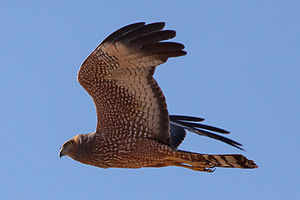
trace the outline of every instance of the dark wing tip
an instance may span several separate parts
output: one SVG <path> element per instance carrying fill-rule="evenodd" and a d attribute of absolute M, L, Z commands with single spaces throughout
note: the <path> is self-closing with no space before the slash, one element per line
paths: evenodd
<path fill-rule="evenodd" d="M 119 29 L 111 34 L 106 38 L 103 40 L 101 44 L 109 42 L 113 42 L 119 40 L 127 39 L 131 37 L 134 38 L 134 36 L 149 34 L 149 33 L 162 30 L 165 26 L 165 22 L 156 22 L 145 25 L 147 24 L 144 22 L 138 22 L 136 23 L 130 24 Z"/>
<path fill-rule="evenodd" d="M 160 29 L 163 29 L 165 26 L 165 22 L 154 22 L 146 25 L 147 26 L 153 26 L 160 27 Z"/>
<path fill-rule="evenodd" d="M 230 132 L 226 130 L 216 127 L 208 125 L 197 123 L 185 122 L 181 122 L 188 126 L 193 127 L 201 128 L 204 129 L 216 132 L 225 134 L 229 134 Z"/>
<path fill-rule="evenodd" d="M 241 146 L 243 145 L 235 141 L 217 134 L 208 131 L 212 131 L 220 133 L 228 134 L 230 132 L 223 129 L 208 125 L 200 124 L 201 123 L 196 123 L 194 122 L 199 122 L 205 120 L 202 118 L 193 117 L 187 116 L 175 115 L 171 115 L 169 116 L 170 120 L 170 123 L 183 128 L 191 132 L 193 132 L 199 135 L 205 136 L 216 139 L 228 144 L 241 150 L 245 151 Z"/>
<path fill-rule="evenodd" d="M 219 140 L 230 145 L 243 151 L 246 151 L 240 146 L 244 146 L 243 145 L 235 141 L 228 138 L 224 137 L 223 136 L 212 133 L 211 132 L 196 128 L 191 128 L 189 131 L 196 133 L 200 135 L 206 136 L 214 139 Z"/>
<path fill-rule="evenodd" d="M 157 43 L 162 41 L 171 39 L 175 37 L 176 35 L 176 31 L 172 30 L 157 30 L 159 31 L 150 32 L 146 34 L 142 35 L 140 35 L 140 37 L 135 38 L 130 42 L 134 43 L 146 45 L 149 45 Z"/>
<path fill-rule="evenodd" d="M 143 50 L 150 51 L 155 54 L 155 53 L 159 53 L 175 51 L 182 51 L 180 50 L 184 49 L 184 45 L 180 43 L 172 42 L 162 42 L 158 43 L 149 45 L 144 45 L 142 49 Z"/>
<path fill-rule="evenodd" d="M 229 134 L 230 132 L 226 130 L 216 127 L 208 125 L 197 123 L 193 123 L 195 122 L 199 122 L 204 121 L 204 118 L 200 118 L 187 116 L 175 115 L 171 115 L 169 116 L 171 121 L 177 121 L 177 122 L 182 124 L 186 126 L 200 128 L 216 132 L 225 134 Z"/>
<path fill-rule="evenodd" d="M 187 116 L 179 115 L 169 115 L 170 120 L 172 121 L 177 120 L 188 121 L 192 121 L 199 122 L 204 121 L 204 118 L 196 117 Z"/>
<path fill-rule="evenodd" d="M 117 39 L 119 38 L 126 33 L 137 28 L 145 25 L 145 22 L 138 22 L 136 23 L 130 24 L 121 28 L 114 32 L 110 34 L 107 38 L 103 40 L 101 44 L 108 42 L 112 42 Z"/>
<path fill-rule="evenodd" d="M 165 24 L 166 23 L 160 22 L 156 22 L 158 23 L 152 23 L 137 27 L 137 28 L 131 30 L 124 34 L 116 40 L 119 41 L 131 41 L 144 35 L 154 32 L 160 31 L 164 28 Z"/>
<path fill-rule="evenodd" d="M 139 22 L 132 24 L 128 25 L 114 32 L 105 39 L 100 45 L 104 43 L 121 43 L 127 45 L 128 48 L 134 48 L 138 51 L 142 51 L 145 55 L 150 56 L 154 55 L 154 58 L 159 59 L 164 62 L 171 57 L 177 57 L 182 56 L 187 54 L 186 51 L 183 51 L 184 45 L 179 43 L 171 42 L 161 42 L 161 41 L 170 39 L 176 36 L 176 32 L 172 30 L 162 30 L 165 26 L 165 22 L 158 22 L 147 24 L 144 22 Z"/>

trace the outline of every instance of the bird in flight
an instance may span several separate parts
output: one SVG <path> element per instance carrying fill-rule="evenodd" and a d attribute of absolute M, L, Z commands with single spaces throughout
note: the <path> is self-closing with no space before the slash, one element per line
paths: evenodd
<path fill-rule="evenodd" d="M 238 168 L 254 168 L 258 167 L 253 161 L 240 154 L 232 154 L 216 155 L 202 154 L 179 150 L 178 147 L 184 139 L 187 131 L 219 140 L 242 150 L 241 144 L 215 133 L 229 134 L 228 131 L 215 127 L 199 123 L 205 119 L 195 117 L 176 115 L 169 115 L 165 97 L 162 91 L 153 76 L 157 66 L 166 62 L 168 58 L 186 55 L 183 44 L 172 42 L 161 42 L 175 37 L 176 33 L 172 30 L 163 30 L 165 23 L 161 22 L 148 24 L 141 22 L 128 25 L 116 31 L 107 37 L 87 58 L 83 63 L 78 73 L 78 80 L 81 85 L 89 94 L 95 103 L 97 114 L 97 127 L 94 133 L 76 135 L 64 143 L 60 150 L 59 156 L 67 156 L 82 163 L 102 168 L 132 168 L 178 166 L 204 172 L 213 172 L 215 167 Z"/>

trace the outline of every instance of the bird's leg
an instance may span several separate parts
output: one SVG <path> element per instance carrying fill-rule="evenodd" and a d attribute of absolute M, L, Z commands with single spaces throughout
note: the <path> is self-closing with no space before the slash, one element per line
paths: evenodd
<path fill-rule="evenodd" d="M 214 169 L 212 169 L 216 166 L 210 165 L 212 164 L 204 160 L 198 160 L 200 161 L 189 159 L 185 159 L 177 157 L 175 157 L 171 156 L 173 157 L 168 157 L 168 159 L 173 161 L 175 166 L 183 167 L 197 171 L 208 172 L 214 172 Z"/>
<path fill-rule="evenodd" d="M 175 166 L 182 167 L 194 170 L 195 171 L 207 172 L 211 173 L 215 171 L 215 169 L 213 168 L 208 168 L 201 166 L 203 167 L 199 166 L 194 166 L 186 165 L 182 163 L 174 163 L 173 165 Z"/>

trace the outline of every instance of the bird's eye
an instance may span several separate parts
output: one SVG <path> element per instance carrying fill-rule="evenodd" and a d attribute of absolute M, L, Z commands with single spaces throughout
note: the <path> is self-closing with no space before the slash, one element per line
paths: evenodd
<path fill-rule="evenodd" d="M 67 145 L 69 145 L 73 144 L 73 141 L 69 141 L 68 143 L 67 141 Z"/>

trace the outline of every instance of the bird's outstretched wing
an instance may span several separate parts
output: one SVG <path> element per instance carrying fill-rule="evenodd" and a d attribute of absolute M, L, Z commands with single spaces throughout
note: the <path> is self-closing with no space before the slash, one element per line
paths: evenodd
<path fill-rule="evenodd" d="M 126 26 L 109 35 L 88 57 L 84 62 L 81 67 L 78 74 L 78 81 L 91 96 L 93 98 L 97 112 L 97 125 L 96 134 L 107 134 L 107 137 L 144 137 L 154 139 L 165 144 L 170 144 L 169 119 L 165 98 L 153 76 L 156 66 L 166 62 L 169 57 L 177 57 L 187 54 L 183 51 L 184 45 L 173 42 L 160 42 L 175 37 L 175 31 L 169 30 L 162 30 L 165 24 L 161 22 L 146 25 L 142 22 Z"/>

